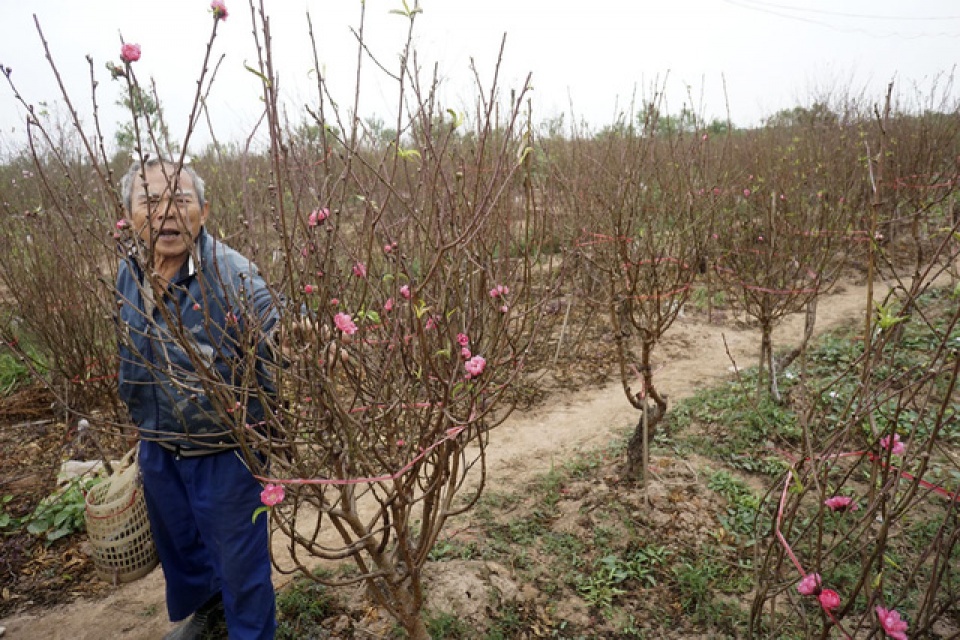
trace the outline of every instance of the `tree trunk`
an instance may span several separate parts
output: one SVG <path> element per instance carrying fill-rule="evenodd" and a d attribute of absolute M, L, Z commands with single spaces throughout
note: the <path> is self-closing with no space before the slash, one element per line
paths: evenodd
<path fill-rule="evenodd" d="M 649 458 L 648 448 L 656 433 L 656 429 L 666 413 L 667 401 L 665 397 L 660 395 L 653 383 L 653 375 L 650 362 L 650 358 L 655 342 L 645 339 L 642 344 L 641 361 L 641 375 L 643 383 L 643 387 L 633 400 L 633 405 L 641 410 L 641 416 L 628 444 L 627 451 L 627 461 L 625 473 L 628 477 L 636 478 L 639 472 L 643 479 L 647 476 L 646 464 Z"/>

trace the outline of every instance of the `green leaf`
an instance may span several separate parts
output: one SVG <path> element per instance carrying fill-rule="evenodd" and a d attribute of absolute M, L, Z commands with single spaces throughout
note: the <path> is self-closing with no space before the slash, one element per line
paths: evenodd
<path fill-rule="evenodd" d="M 73 530 L 69 527 L 61 527 L 47 533 L 46 538 L 50 543 L 64 537 L 68 536 Z"/>
<path fill-rule="evenodd" d="M 463 116 L 454 110 L 448 108 L 446 111 L 451 117 L 453 121 L 451 126 L 455 129 L 461 126 L 464 120 Z"/>
<path fill-rule="evenodd" d="M 406 150 L 398 147 L 398 151 L 397 152 L 401 159 L 405 160 L 410 159 L 414 157 L 420 160 L 421 156 L 418 150 L 414 149 Z"/>
<path fill-rule="evenodd" d="M 246 70 L 260 78 L 263 83 L 268 87 L 272 86 L 271 82 L 264 74 L 248 65 L 245 61 L 243 65 Z"/>
<path fill-rule="evenodd" d="M 890 308 L 875 302 L 878 315 L 878 325 L 883 331 L 901 322 L 905 321 L 907 318 L 903 316 L 897 316 Z"/>
<path fill-rule="evenodd" d="M 270 508 L 266 506 L 262 506 L 257 509 L 253 512 L 251 520 L 252 524 L 255 524 L 257 519 L 261 513 L 270 512 Z"/>
<path fill-rule="evenodd" d="M 27 527 L 28 532 L 34 535 L 38 535 L 43 533 L 49 528 L 47 523 L 45 519 L 38 519 L 31 522 Z"/>
<path fill-rule="evenodd" d="M 529 154 L 532 150 L 532 147 L 528 146 L 522 148 L 520 153 L 518 155 L 518 165 L 523 164 Z"/>

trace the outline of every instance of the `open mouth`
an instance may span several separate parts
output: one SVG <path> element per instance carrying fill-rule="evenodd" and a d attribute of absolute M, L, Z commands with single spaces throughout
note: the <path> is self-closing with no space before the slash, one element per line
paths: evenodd
<path fill-rule="evenodd" d="M 180 230 L 172 228 L 162 228 L 157 233 L 157 237 L 160 238 L 169 239 L 179 237 L 181 234 Z"/>

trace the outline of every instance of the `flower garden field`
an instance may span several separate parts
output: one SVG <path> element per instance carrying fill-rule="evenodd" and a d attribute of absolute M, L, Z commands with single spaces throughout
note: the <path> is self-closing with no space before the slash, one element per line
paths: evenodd
<path fill-rule="evenodd" d="M 279 319 L 271 331 L 278 350 L 260 349 L 264 327 L 242 294 L 228 314 L 231 371 L 161 372 L 185 397 L 226 425 L 250 469 L 266 484 L 263 509 L 272 526 L 283 638 L 536 638 L 722 637 L 801 638 L 959 637 L 960 389 L 960 107 L 948 94 L 824 95 L 745 129 L 728 120 L 707 122 L 689 107 L 670 114 L 661 86 L 608 126 L 534 120 L 530 81 L 511 88 L 477 72 L 474 106 L 463 112 L 439 102 L 439 80 L 422 78 L 409 41 L 392 72 L 360 41 L 358 59 L 378 68 L 396 95 L 393 121 L 362 120 L 332 97 L 318 66 L 316 98 L 292 108 L 279 91 L 263 14 L 252 13 L 264 46 L 252 70 L 263 90 L 263 126 L 242 143 L 192 144 L 195 131 L 213 121 L 203 98 L 216 78 L 210 62 L 227 9 L 218 1 L 190 118 L 178 131 L 163 119 L 162 99 L 138 73 L 143 51 L 131 41 L 103 71 L 91 65 L 91 94 L 107 82 L 130 113 L 113 142 L 70 109 L 65 122 L 32 108 L 5 67 L 3 75 L 28 116 L 29 145 L 7 154 L 0 168 L 0 445 L 0 615 L 10 637 L 102 637 L 101 619 L 111 620 L 115 637 L 154 638 L 166 629 L 160 572 L 120 588 L 95 578 L 82 532 L 84 477 L 56 491 L 56 476 L 64 460 L 120 457 L 137 433 L 117 395 L 117 266 L 120 256 L 137 254 L 153 287 L 156 237 L 133 223 L 117 184 L 130 160 L 159 155 L 192 167 L 206 181 L 207 231 L 255 261 L 270 285 Z M 164 323 L 166 341 L 198 357 L 192 334 L 174 321 Z M 264 419 L 250 425 L 242 408 L 255 393 Z M 192 308 L 210 330 L 210 312 L 197 302 Z M 276 383 L 277 393 L 261 393 L 261 374 Z M 418 10 L 403 6 L 412 31 Z"/>

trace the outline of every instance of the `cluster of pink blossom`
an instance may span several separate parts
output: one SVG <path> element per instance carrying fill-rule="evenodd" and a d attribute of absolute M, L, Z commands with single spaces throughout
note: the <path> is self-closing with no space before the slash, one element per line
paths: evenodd
<path fill-rule="evenodd" d="M 838 592 L 828 589 L 822 589 L 821 584 L 821 576 L 817 573 L 809 573 L 802 578 L 797 587 L 797 591 L 803 596 L 815 596 L 826 611 L 832 611 L 838 608 L 841 602 Z M 887 609 L 878 605 L 875 610 L 879 621 L 886 635 L 894 640 L 908 640 L 906 633 L 909 624 L 902 619 L 899 612 L 894 609 Z"/>
<path fill-rule="evenodd" d="M 499 284 L 492 288 L 489 292 L 490 297 L 495 299 L 509 294 L 510 291 L 508 286 Z"/>
<path fill-rule="evenodd" d="M 829 589 L 823 589 L 821 586 L 821 576 L 817 573 L 809 573 L 803 577 L 797 587 L 798 592 L 802 595 L 809 596 L 816 596 L 821 605 L 826 610 L 831 611 L 840 606 L 840 598 L 836 591 Z"/>
<path fill-rule="evenodd" d="M 472 359 L 472 354 L 469 348 L 469 338 L 466 334 L 462 333 L 458 333 L 457 338 L 457 344 L 461 347 L 460 354 L 462 359 L 466 361 Z"/>
<path fill-rule="evenodd" d="M 492 288 L 489 292 L 490 297 L 495 300 L 499 299 L 503 299 L 509 294 L 510 290 L 508 286 L 499 284 Z M 506 314 L 509 310 L 509 306 L 505 303 L 500 306 L 499 311 Z"/>

